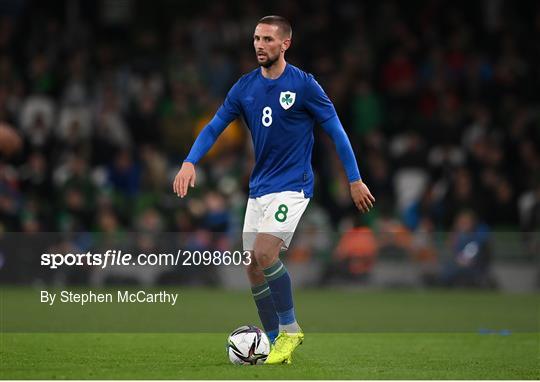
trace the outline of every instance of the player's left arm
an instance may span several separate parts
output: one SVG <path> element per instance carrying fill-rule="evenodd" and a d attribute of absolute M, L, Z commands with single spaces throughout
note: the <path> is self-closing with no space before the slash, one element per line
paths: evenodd
<path fill-rule="evenodd" d="M 363 212 L 368 212 L 373 206 L 375 199 L 361 178 L 354 153 L 349 139 L 339 119 L 332 103 L 322 88 L 310 74 L 305 87 L 305 106 L 325 131 L 332 138 L 341 161 L 345 169 L 350 185 L 351 196 L 357 208 Z"/>
<path fill-rule="evenodd" d="M 337 115 L 320 124 L 321 126 L 332 139 L 336 147 L 337 152 L 346 172 L 350 185 L 351 196 L 357 208 L 363 212 L 368 212 L 373 206 L 375 199 L 361 178 L 354 153 L 349 139 Z"/>

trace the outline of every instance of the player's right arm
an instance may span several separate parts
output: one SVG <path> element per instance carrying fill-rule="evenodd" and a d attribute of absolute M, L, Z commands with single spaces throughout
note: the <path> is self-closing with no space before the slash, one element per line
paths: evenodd
<path fill-rule="evenodd" d="M 196 176 L 195 166 L 214 144 L 219 136 L 228 125 L 240 115 L 241 108 L 238 95 L 239 88 L 238 81 L 230 90 L 224 102 L 208 125 L 205 126 L 196 139 L 187 157 L 184 161 L 173 182 L 173 192 L 182 198 L 187 195 L 188 187 L 195 187 Z"/>

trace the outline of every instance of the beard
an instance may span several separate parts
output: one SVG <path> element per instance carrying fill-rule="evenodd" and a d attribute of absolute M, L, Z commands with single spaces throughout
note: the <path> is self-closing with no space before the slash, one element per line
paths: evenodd
<path fill-rule="evenodd" d="M 267 60 L 263 62 L 261 62 L 258 60 L 260 66 L 261 66 L 265 68 L 270 68 L 273 64 L 277 62 L 279 58 L 279 55 L 273 56 L 275 57 L 271 57 L 268 55 L 266 56 Z"/>

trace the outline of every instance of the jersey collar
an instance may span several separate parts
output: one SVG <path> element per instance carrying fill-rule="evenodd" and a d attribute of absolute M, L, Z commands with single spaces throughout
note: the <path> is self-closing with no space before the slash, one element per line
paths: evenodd
<path fill-rule="evenodd" d="M 262 75 L 262 69 L 260 66 L 258 70 L 258 75 L 262 81 L 268 84 L 276 83 L 279 80 L 285 77 L 286 74 L 288 73 L 290 65 L 286 61 L 286 65 L 284 70 L 278 78 L 272 79 L 267 78 Z"/>

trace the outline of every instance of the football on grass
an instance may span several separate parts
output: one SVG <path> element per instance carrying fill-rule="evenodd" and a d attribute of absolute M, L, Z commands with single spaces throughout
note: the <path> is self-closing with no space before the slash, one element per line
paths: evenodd
<path fill-rule="evenodd" d="M 227 343 L 227 350 L 230 361 L 234 364 L 243 365 L 252 365 L 263 364 L 267 357 L 270 351 L 270 343 L 265 333 L 257 327 L 249 325 L 245 325 L 238 328 L 229 335 Z"/>

